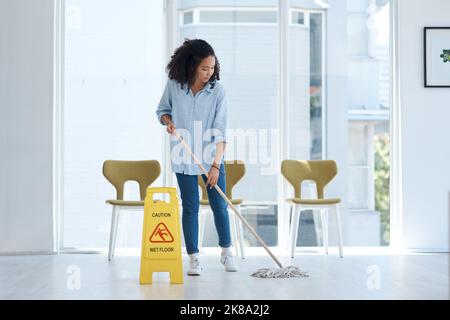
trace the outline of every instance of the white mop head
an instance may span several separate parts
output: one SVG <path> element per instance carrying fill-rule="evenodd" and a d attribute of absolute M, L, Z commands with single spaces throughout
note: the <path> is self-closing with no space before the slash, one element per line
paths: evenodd
<path fill-rule="evenodd" d="M 277 268 L 266 268 L 260 269 L 252 274 L 251 276 L 257 277 L 260 278 L 285 278 L 304 277 L 308 277 L 308 274 L 306 272 L 302 272 L 298 267 L 292 266 L 287 266 L 289 267 Z"/>

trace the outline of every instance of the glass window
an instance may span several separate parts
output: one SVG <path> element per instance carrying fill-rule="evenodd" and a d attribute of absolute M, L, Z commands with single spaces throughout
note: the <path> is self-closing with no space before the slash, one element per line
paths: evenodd
<path fill-rule="evenodd" d="M 342 213 L 343 219 L 344 238 L 349 246 L 377 246 L 389 244 L 389 137 L 390 65 L 390 34 L 389 1 L 361 0 L 348 0 L 347 5 L 338 3 L 331 5 L 324 11 L 310 8 L 309 30 L 291 27 L 289 31 L 289 74 L 290 78 L 289 109 L 289 155 L 290 159 L 311 160 L 318 160 L 326 157 L 326 148 L 336 149 L 335 145 L 326 146 L 324 136 L 332 137 L 333 144 L 339 143 L 347 158 L 331 158 L 337 161 L 338 167 L 347 166 L 346 170 L 339 170 L 339 179 L 348 183 L 342 185 L 337 184 L 337 180 L 325 190 L 338 190 L 347 190 L 344 201 L 347 211 Z M 297 246 L 312 246 L 321 245 L 320 223 L 311 211 L 301 215 Z M 346 106 L 339 106 L 331 97 L 336 96 L 334 87 L 336 76 L 347 81 L 347 91 L 345 95 Z M 323 44 L 326 32 L 330 32 L 327 39 L 334 44 L 340 44 L 346 55 L 335 61 L 332 50 L 325 52 Z M 348 64 L 339 75 L 327 73 L 322 62 L 326 60 L 329 70 L 338 70 L 344 61 Z M 341 124 L 339 131 L 334 122 L 344 116 L 347 120 L 346 125 Z M 346 18 L 347 26 L 344 33 L 336 23 Z M 325 31 L 325 17 L 334 17 L 330 21 Z M 300 5 L 300 1 L 290 0 L 290 6 Z M 335 229 L 335 221 L 332 216 L 331 230 Z M 325 106 L 325 96 L 330 99 Z M 295 16 L 291 16 L 291 22 L 295 21 Z M 332 87 L 324 88 L 325 83 Z M 343 114 L 347 108 L 349 114 Z"/>
<path fill-rule="evenodd" d="M 164 36 L 160 31 L 163 24 L 163 1 L 136 0 L 130 5 L 128 1 L 92 0 L 65 0 L 66 12 L 64 81 L 63 134 L 64 145 L 63 156 L 63 195 L 64 211 L 62 217 L 63 248 L 92 249 L 108 247 L 112 208 L 104 200 L 116 198 L 116 191 L 101 173 L 104 160 L 125 160 L 162 159 L 161 139 L 154 139 L 161 136 L 161 128 L 154 113 L 164 84 L 163 74 L 154 70 L 164 70 Z M 117 243 L 117 247 L 141 248 L 142 214 L 123 214 L 120 219 Z M 125 199 L 139 200 L 138 183 L 131 182 L 125 185 Z M 159 179 L 155 184 L 162 185 Z"/>
<path fill-rule="evenodd" d="M 232 24 L 217 25 L 213 28 L 201 23 L 187 28 L 179 27 L 179 45 L 185 38 L 192 39 L 199 38 L 205 40 L 213 46 L 221 66 L 221 82 L 227 93 L 228 101 L 229 127 L 227 150 L 225 156 L 227 160 L 243 160 L 246 164 L 246 175 L 237 185 L 233 193 L 238 198 L 244 199 L 242 213 L 269 246 L 277 246 L 277 223 L 278 219 L 277 202 L 277 177 L 280 169 L 275 166 L 274 159 L 277 151 L 278 107 L 278 51 L 277 0 L 260 2 L 254 0 L 254 6 L 272 5 L 271 11 L 241 10 L 239 5 L 220 11 L 200 10 L 200 22 L 221 23 L 227 22 Z M 217 239 L 211 218 L 206 224 L 204 246 L 217 246 Z M 252 235 L 244 227 L 245 241 L 247 246 L 259 246 Z M 192 3 L 189 1 L 178 0 L 178 9 L 183 10 Z M 266 25 L 252 26 L 241 24 L 249 22 L 271 22 Z M 229 1 L 214 1 L 215 5 L 229 6 Z"/>
<path fill-rule="evenodd" d="M 310 13 L 310 85 L 309 83 L 310 88 L 309 92 L 310 96 L 310 160 L 321 160 L 323 157 L 323 150 L 324 146 L 323 142 L 324 126 L 324 119 L 323 115 L 324 103 L 324 80 L 325 78 L 323 62 L 325 55 L 323 45 L 325 30 L 324 24 L 325 20 L 325 13 Z"/>
<path fill-rule="evenodd" d="M 291 20 L 291 22 L 292 24 L 303 25 L 305 24 L 305 16 L 304 12 L 296 11 L 292 11 Z"/>
<path fill-rule="evenodd" d="M 326 7 L 312 1 L 290 0 L 289 7 L 292 13 L 288 18 L 288 119 L 282 126 L 288 129 L 287 151 L 290 159 L 309 160 L 332 159 L 338 162 L 338 176 L 326 190 L 325 196 L 341 197 L 344 244 L 348 246 L 372 246 L 389 245 L 389 182 L 391 69 L 390 44 L 390 2 L 386 0 L 358 0 L 336 1 Z M 162 133 L 154 115 L 166 78 L 165 70 L 163 20 L 163 2 L 139 0 L 131 6 L 126 1 L 90 0 L 66 0 L 64 106 L 64 246 L 76 248 L 107 248 L 111 210 L 103 201 L 115 197 L 115 191 L 102 175 L 101 166 L 105 159 L 162 159 L 162 139 L 153 139 Z M 278 183 L 278 148 L 280 128 L 279 77 L 278 0 L 249 0 L 242 4 L 224 0 L 204 1 L 197 7 L 189 0 L 178 0 L 179 17 L 178 46 L 186 39 L 203 38 L 213 46 L 221 64 L 221 82 L 228 96 L 228 142 L 225 156 L 227 160 L 244 160 L 247 166 L 247 173 L 234 189 L 234 197 L 243 199 L 242 213 L 269 246 L 279 245 L 278 223 L 280 216 L 289 213 L 280 211 Z M 141 216 L 124 215 L 119 228 L 118 246 L 140 248 Z M 322 245 L 320 225 L 312 211 L 301 215 L 298 246 Z M 211 218 L 207 222 L 204 246 L 217 246 L 217 238 Z M 134 182 L 126 185 L 126 197 L 137 199 L 139 190 Z M 259 246 L 253 236 L 244 228 L 246 246 Z M 331 245 L 336 240 L 335 219 L 330 219 Z M 109 15 L 102 14 L 107 6 Z M 158 43 L 161 50 L 153 50 Z"/>
<path fill-rule="evenodd" d="M 368 54 L 368 38 L 367 19 L 367 15 L 364 13 L 354 13 L 352 12 L 348 14 L 348 51 L 349 55 L 358 56 L 363 56 Z"/>
<path fill-rule="evenodd" d="M 193 11 L 188 11 L 183 14 L 183 20 L 184 24 L 192 24 L 193 22 Z"/>
<path fill-rule="evenodd" d="M 324 100 L 324 76 L 323 61 L 324 57 L 323 44 L 325 29 L 325 12 L 310 12 L 309 28 L 296 28 L 295 24 L 305 24 L 305 12 L 293 11 L 292 20 L 293 25 L 289 29 L 289 91 L 288 121 L 289 129 L 289 159 L 306 160 L 321 160 L 323 156 L 323 140 L 324 120 L 323 116 Z M 316 231 L 315 217 L 311 210 L 301 213 L 299 231 L 297 242 L 297 246 L 315 246 L 321 243 Z M 315 185 L 306 184 L 303 191 L 313 192 L 305 187 L 315 188 Z M 289 185 L 289 196 L 293 195 L 293 188 Z M 296 1 L 291 1 L 291 5 L 296 5 Z"/>
<path fill-rule="evenodd" d="M 389 203 L 389 155 L 390 151 L 389 136 L 391 80 L 390 67 L 390 8 L 389 1 L 361 0 L 348 0 L 348 40 L 349 44 L 348 57 L 348 106 L 349 110 L 348 125 L 348 173 L 348 204 L 349 208 L 347 233 L 349 246 L 382 246 L 389 245 L 389 222 L 390 218 Z"/>
<path fill-rule="evenodd" d="M 389 1 L 349 0 L 347 7 L 344 2 L 319 9 L 317 5 L 306 6 L 302 1 L 290 0 L 291 11 L 288 44 L 289 95 L 288 118 L 289 137 L 288 146 L 289 158 L 319 160 L 327 157 L 325 136 L 333 136 L 333 141 L 342 141 L 343 159 L 335 159 L 342 166 L 347 166 L 347 170 L 340 170 L 340 180 L 347 182 L 341 186 L 334 186 L 338 190 L 348 189 L 344 201 L 348 211 L 343 213 L 345 237 L 350 245 L 384 245 L 388 242 L 380 238 L 381 233 L 387 237 L 389 211 L 386 206 L 387 184 L 378 168 L 387 166 L 385 154 L 388 150 L 390 83 L 389 30 Z M 241 11 L 238 5 L 223 11 L 200 11 L 200 21 L 211 23 L 229 23 L 217 28 L 199 27 L 180 30 L 180 40 L 186 38 L 203 38 L 212 44 L 220 58 L 222 70 L 222 81 L 230 97 L 230 127 L 234 133 L 239 130 L 241 139 L 258 142 L 245 145 L 242 159 L 248 163 L 247 175 L 236 188 L 242 198 L 250 203 L 244 214 L 260 229 L 264 223 L 266 229 L 276 230 L 278 210 L 276 175 L 263 175 L 260 155 L 255 155 L 276 152 L 276 139 L 266 139 L 259 136 L 262 130 L 278 130 L 277 79 L 277 32 L 275 27 L 240 28 L 239 22 L 249 22 L 254 20 L 238 18 Z M 348 66 L 339 77 L 347 80 L 347 91 L 344 95 L 348 105 L 339 110 L 333 100 L 326 105 L 326 98 L 334 89 L 325 87 L 329 75 L 325 67 L 325 60 L 333 71 L 342 66 L 341 62 L 332 60 L 333 52 L 326 52 L 325 41 L 342 44 Z M 320 227 L 311 211 L 301 217 L 298 241 L 299 246 L 313 246 L 321 244 Z M 347 26 L 344 30 L 330 24 L 326 30 L 325 19 L 331 15 L 336 17 L 333 22 L 346 20 Z M 335 117 L 347 118 L 346 126 L 326 126 Z M 357 232 L 359 221 L 370 221 L 364 225 L 371 237 L 363 238 L 364 233 Z M 242 143 L 232 143 L 228 146 L 227 157 L 237 158 L 229 149 L 241 148 Z M 189 5 L 186 1 L 178 0 L 180 10 Z M 263 235 L 267 241 L 278 238 L 267 233 Z M 249 245 L 257 245 L 250 235 L 247 239 Z M 294 28 L 294 24 L 302 24 L 308 28 Z M 333 31 L 332 39 L 326 37 L 329 30 Z M 227 6 L 226 1 L 213 4 Z M 257 7 L 259 2 L 254 0 L 253 5 Z M 260 144 L 264 140 L 269 141 L 264 145 Z M 383 206 L 378 199 L 384 199 Z M 273 227 L 267 225 L 269 220 Z"/>
<path fill-rule="evenodd" d="M 222 10 L 218 11 L 208 10 L 200 10 L 200 23 L 277 23 L 277 14 L 276 10 L 270 11 L 260 11 L 238 10 Z"/>

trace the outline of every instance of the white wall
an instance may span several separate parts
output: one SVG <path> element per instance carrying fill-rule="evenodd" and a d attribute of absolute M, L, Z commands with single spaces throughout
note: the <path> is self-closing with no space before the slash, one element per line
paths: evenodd
<path fill-rule="evenodd" d="M 326 195 L 329 197 L 340 197 L 343 201 L 341 208 L 343 239 L 344 244 L 347 243 L 348 217 L 347 189 L 348 169 L 348 149 L 341 147 L 348 145 L 348 93 L 347 88 L 348 84 L 347 25 L 347 19 L 343 18 L 347 16 L 347 5 L 341 0 L 329 0 L 330 7 L 327 17 L 327 53 L 326 60 L 327 68 L 327 78 L 326 83 L 327 89 L 326 106 L 326 159 L 332 159 L 337 162 L 338 170 L 338 174 L 326 189 Z M 330 245 L 337 245 L 336 218 L 330 214 Z"/>
<path fill-rule="evenodd" d="M 49 252 L 53 250 L 52 193 L 52 149 L 53 61 L 53 0 L 0 0 L 0 253 L 21 252 Z"/>
<path fill-rule="evenodd" d="M 423 26 L 450 26 L 450 0 L 399 0 L 399 67 L 401 86 L 401 101 L 403 148 L 404 230 L 404 240 L 407 248 L 416 249 L 449 251 L 449 204 L 450 182 L 450 147 L 449 143 L 450 131 L 450 89 L 432 89 L 423 87 Z"/>

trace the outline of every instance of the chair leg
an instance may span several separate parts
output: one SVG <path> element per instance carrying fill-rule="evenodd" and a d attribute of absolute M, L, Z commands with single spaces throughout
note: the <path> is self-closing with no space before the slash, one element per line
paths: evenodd
<path fill-rule="evenodd" d="M 235 213 L 230 213 L 227 206 L 228 217 L 229 215 L 230 231 L 231 235 L 232 245 L 235 249 L 236 253 L 236 255 L 239 255 L 238 246 L 239 248 L 238 242 L 237 229 L 236 222 L 236 218 L 234 214 Z"/>
<path fill-rule="evenodd" d="M 114 258 L 116 247 L 118 228 L 120 217 L 120 208 L 118 207 L 117 206 L 116 213 L 117 211 L 116 216 L 114 230 L 113 244 L 112 249 L 112 255 Z"/>
<path fill-rule="evenodd" d="M 289 216 L 288 219 L 290 219 L 291 222 L 293 218 L 293 211 L 294 205 L 292 204 L 290 204 L 289 212 Z M 287 249 L 289 250 L 291 247 L 291 236 L 289 236 L 288 239 Z"/>
<path fill-rule="evenodd" d="M 328 256 L 329 253 L 328 246 L 329 241 L 328 234 L 328 213 L 326 210 L 322 209 L 320 210 L 322 226 L 323 238 L 323 243 L 325 247 L 325 252 Z"/>
<path fill-rule="evenodd" d="M 113 251 L 115 239 L 115 234 L 117 223 L 116 225 L 117 217 L 117 210 L 116 206 L 113 206 L 112 209 L 111 223 L 110 234 L 109 245 L 108 256 L 108 260 L 111 261 L 113 255 Z"/>
<path fill-rule="evenodd" d="M 297 205 L 294 206 L 292 221 L 291 222 L 291 232 L 290 230 L 291 236 L 290 235 L 291 241 L 291 258 L 294 258 L 295 250 L 297 242 L 297 238 L 299 226 L 299 219 L 301 212 L 301 207 Z"/>
<path fill-rule="evenodd" d="M 343 253 L 342 236 L 341 222 L 339 210 L 339 206 L 338 203 L 335 207 L 337 220 L 338 235 L 339 253 L 341 258 L 343 258 Z"/>
<path fill-rule="evenodd" d="M 242 222 L 239 218 L 235 217 L 235 223 L 237 231 L 237 234 L 239 246 L 241 257 L 243 259 L 245 259 L 245 253 L 243 237 L 243 227 Z M 242 215 L 240 207 L 240 205 L 237 205 L 236 208 L 241 215 Z"/>

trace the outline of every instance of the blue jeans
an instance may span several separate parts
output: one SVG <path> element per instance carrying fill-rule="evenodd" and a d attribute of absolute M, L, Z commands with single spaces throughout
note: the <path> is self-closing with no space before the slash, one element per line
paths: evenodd
<path fill-rule="evenodd" d="M 199 253 L 198 244 L 198 237 L 199 229 L 198 225 L 199 203 L 199 197 L 198 176 L 194 175 L 187 175 L 176 173 L 178 184 L 180 189 L 182 204 L 182 220 L 183 230 L 186 246 L 187 254 Z M 210 189 L 210 186 L 207 187 L 208 199 L 214 216 L 214 220 L 219 239 L 219 246 L 223 248 L 231 247 L 230 225 L 227 208 L 227 203 L 214 188 Z M 220 167 L 220 172 L 217 184 L 220 189 L 225 193 L 226 189 L 225 168 L 223 163 Z M 201 175 L 206 184 L 207 179 L 205 175 Z"/>

